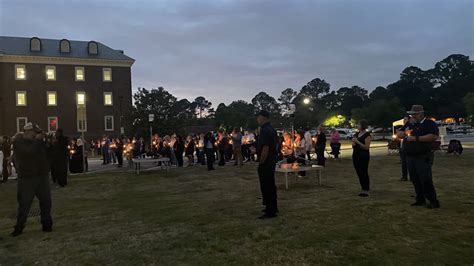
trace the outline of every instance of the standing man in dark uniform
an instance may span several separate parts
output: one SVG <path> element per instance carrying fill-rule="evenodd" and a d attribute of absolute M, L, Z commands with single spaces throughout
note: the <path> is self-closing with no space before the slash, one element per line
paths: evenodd
<path fill-rule="evenodd" d="M 11 235 L 15 237 L 21 234 L 25 226 L 32 202 L 35 196 L 38 198 L 41 212 L 42 231 L 47 232 L 52 232 L 51 203 L 51 197 L 49 183 L 49 171 L 50 169 L 47 157 L 45 141 L 43 141 L 44 135 L 38 126 L 28 123 L 24 126 L 24 135 L 16 138 L 13 143 L 13 147 L 15 159 L 15 164 L 18 176 L 17 199 L 19 204 L 17 218 L 17 222 Z"/>
<path fill-rule="evenodd" d="M 399 138 L 404 138 L 403 143 L 403 148 L 406 155 L 407 165 L 409 174 L 414 186 L 416 194 L 416 202 L 410 205 L 415 206 L 424 206 L 427 198 L 430 202 L 426 207 L 432 209 L 441 207 L 438 200 L 432 178 L 432 167 L 434 156 L 433 149 L 433 142 L 437 140 L 439 133 L 439 129 L 434 121 L 426 119 L 423 106 L 419 105 L 413 105 L 410 111 L 406 112 L 417 122 L 413 125 L 405 125 L 398 133 Z"/>
<path fill-rule="evenodd" d="M 276 217 L 276 213 L 278 212 L 277 197 L 277 192 L 275 182 L 275 169 L 277 160 L 278 146 L 278 137 L 276 132 L 269 122 L 269 112 L 262 110 L 257 115 L 257 124 L 261 127 L 260 132 L 259 139 L 257 143 L 257 152 L 259 160 L 258 171 L 260 185 L 263 201 L 263 203 L 266 207 L 264 211 L 266 213 L 258 219 L 264 219 Z"/>

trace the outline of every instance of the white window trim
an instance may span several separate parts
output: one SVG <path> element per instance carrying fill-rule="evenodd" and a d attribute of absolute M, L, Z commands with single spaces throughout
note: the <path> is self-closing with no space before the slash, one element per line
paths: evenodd
<path fill-rule="evenodd" d="M 47 100 L 47 106 L 57 106 L 58 104 L 57 92 L 55 91 L 48 91 L 46 92 Z M 55 104 L 50 104 L 49 101 L 49 95 L 50 93 L 54 93 L 55 97 Z"/>
<path fill-rule="evenodd" d="M 114 116 L 112 115 L 107 115 L 105 116 L 104 117 L 104 125 L 105 131 L 114 131 Z M 112 123 L 112 128 L 109 128 L 108 130 L 107 125 L 107 118 L 113 118 L 111 119 Z"/>
<path fill-rule="evenodd" d="M 85 67 L 81 67 L 77 66 L 76 68 L 75 66 L 75 71 L 74 73 L 75 77 L 75 81 L 77 81 L 81 82 L 85 81 L 86 77 L 85 76 Z M 83 80 L 77 79 L 77 71 L 78 69 L 82 69 L 83 75 L 83 79 L 81 79 Z"/>
<path fill-rule="evenodd" d="M 28 122 L 28 121 L 27 117 L 17 117 L 16 120 L 17 133 L 22 133 L 23 131 L 23 129 L 20 129 L 19 125 L 19 121 L 20 119 L 24 119 L 25 121 L 25 126 Z"/>
<path fill-rule="evenodd" d="M 113 78 L 112 72 L 112 68 L 102 68 L 103 83 L 104 82 L 112 82 Z M 110 74 L 110 80 L 105 80 L 105 76 L 104 74 L 106 70 L 109 70 Z"/>
<path fill-rule="evenodd" d="M 45 68 L 45 75 L 46 81 L 56 81 L 56 67 L 51 65 L 46 65 Z M 54 73 L 54 78 L 52 79 L 48 79 L 47 71 L 50 69 L 53 69 Z"/>
<path fill-rule="evenodd" d="M 16 91 L 16 92 L 15 96 L 16 94 L 15 100 L 16 98 L 16 106 L 19 107 L 23 107 L 27 106 L 28 103 L 27 98 L 27 92 L 25 91 Z M 19 105 L 18 102 L 18 96 L 20 93 L 24 93 L 25 95 L 25 104 L 23 105 Z"/>
<path fill-rule="evenodd" d="M 104 106 L 113 106 L 114 101 L 113 100 L 113 92 L 104 92 L 103 94 L 103 98 Z M 111 104 L 106 104 L 106 95 L 110 95 L 111 97 Z"/>
<path fill-rule="evenodd" d="M 87 104 L 87 95 L 85 91 L 76 91 L 76 95 L 75 100 L 76 106 L 83 106 L 81 105 L 86 106 Z M 83 95 L 84 93 L 84 104 L 78 104 L 78 95 L 82 93 Z"/>
<path fill-rule="evenodd" d="M 15 71 L 14 76 L 15 74 L 15 80 L 26 80 L 27 78 L 26 66 L 21 64 L 15 64 Z M 20 67 L 24 68 L 25 76 L 24 78 L 18 78 L 17 73 L 17 68 L 21 68 Z"/>
<path fill-rule="evenodd" d="M 87 132 L 87 120 L 85 120 L 84 126 L 84 130 L 80 130 L 79 125 L 79 123 L 80 121 L 76 119 L 77 121 L 77 132 Z"/>
<path fill-rule="evenodd" d="M 57 116 L 52 116 L 47 118 L 47 123 L 48 131 L 49 133 L 54 132 L 56 131 L 52 131 L 50 127 L 50 119 L 56 119 L 56 129 L 60 128 L 59 127 L 59 121 Z"/>

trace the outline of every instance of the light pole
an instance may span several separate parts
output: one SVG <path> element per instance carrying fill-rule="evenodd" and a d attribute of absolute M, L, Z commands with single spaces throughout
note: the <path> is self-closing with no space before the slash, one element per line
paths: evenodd
<path fill-rule="evenodd" d="M 150 151 L 153 145 L 153 138 L 152 123 L 154 120 L 154 114 L 149 114 L 150 131 Z"/>

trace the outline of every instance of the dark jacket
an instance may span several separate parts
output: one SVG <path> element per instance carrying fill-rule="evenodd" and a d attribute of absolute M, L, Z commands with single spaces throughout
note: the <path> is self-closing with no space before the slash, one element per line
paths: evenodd
<path fill-rule="evenodd" d="M 15 167 L 18 174 L 18 178 L 33 178 L 37 177 L 48 176 L 50 169 L 47 157 L 46 146 L 44 142 L 40 140 L 18 139 L 13 142 L 13 147 L 15 159 Z"/>
<path fill-rule="evenodd" d="M 324 132 L 320 132 L 318 135 L 316 143 L 316 149 L 323 150 L 325 150 L 326 146 L 326 134 L 325 136 Z"/>

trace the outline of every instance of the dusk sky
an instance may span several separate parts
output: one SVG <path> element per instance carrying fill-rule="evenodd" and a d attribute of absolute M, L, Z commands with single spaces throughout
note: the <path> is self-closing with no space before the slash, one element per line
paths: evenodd
<path fill-rule="evenodd" d="M 298 90 L 309 81 L 317 77 L 324 79 L 331 84 L 333 90 L 346 86 L 359 85 L 371 91 L 378 85 L 385 86 L 397 80 L 402 69 L 413 64 L 424 69 L 431 68 L 435 63 L 453 53 L 461 53 L 474 58 L 474 0 L 419 1 L 415 0 L 394 1 L 372 0 L 279 1 L 275 0 L 166 1 L 118 0 L 109 1 L 89 0 L 30 0 L 0 0 L 0 35 L 78 40 L 97 40 L 115 49 L 124 50 L 126 54 L 136 60 L 132 68 L 132 88 L 145 87 L 149 89 L 162 86 L 179 98 L 186 98 L 191 101 L 196 97 L 202 95 L 212 101 L 215 108 L 221 101 L 227 104 L 236 99 L 249 100 L 260 91 L 265 91 L 277 99 L 282 90 L 289 87 Z"/>

